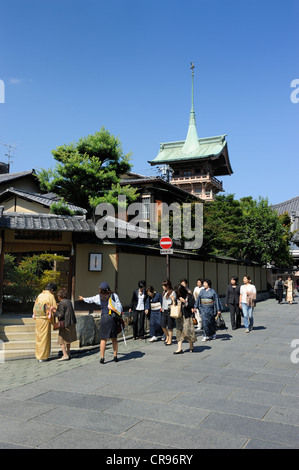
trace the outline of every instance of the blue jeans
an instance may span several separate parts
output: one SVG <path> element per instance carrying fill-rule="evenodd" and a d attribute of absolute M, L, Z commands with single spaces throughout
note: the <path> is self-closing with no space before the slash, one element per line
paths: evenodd
<path fill-rule="evenodd" d="M 242 301 L 242 308 L 244 320 L 244 326 L 247 330 L 248 329 L 253 327 L 253 308 L 252 306 L 248 306 L 247 303 L 243 303 Z"/>

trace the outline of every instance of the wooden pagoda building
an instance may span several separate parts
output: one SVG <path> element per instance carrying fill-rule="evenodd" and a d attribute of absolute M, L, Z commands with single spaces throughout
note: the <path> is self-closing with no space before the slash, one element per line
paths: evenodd
<path fill-rule="evenodd" d="M 170 183 L 204 200 L 213 200 L 216 194 L 221 191 L 224 191 L 222 182 L 217 178 L 218 176 L 231 175 L 233 172 L 230 164 L 228 152 L 227 143 L 225 139 L 226 135 L 204 138 L 199 138 L 197 132 L 194 107 L 194 66 L 192 62 L 191 66 L 192 72 L 192 92 L 191 109 L 187 136 L 185 141 L 168 142 L 160 144 L 160 150 L 156 158 L 148 162 L 152 165 L 159 165 L 165 173 L 169 175 L 168 179 Z"/>

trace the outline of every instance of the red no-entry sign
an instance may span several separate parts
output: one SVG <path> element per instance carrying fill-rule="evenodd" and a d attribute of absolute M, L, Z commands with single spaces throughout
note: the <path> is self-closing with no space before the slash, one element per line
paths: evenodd
<path fill-rule="evenodd" d="M 166 250 L 171 248 L 172 246 L 172 239 L 169 237 L 162 237 L 160 240 L 160 246 L 161 248 Z"/>

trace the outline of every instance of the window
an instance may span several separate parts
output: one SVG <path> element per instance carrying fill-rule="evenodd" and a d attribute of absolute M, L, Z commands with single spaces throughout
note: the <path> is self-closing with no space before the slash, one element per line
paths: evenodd
<path fill-rule="evenodd" d="M 142 197 L 142 201 L 141 201 L 143 205 L 142 209 L 142 213 L 141 215 L 143 220 L 149 220 L 150 218 L 150 210 L 151 196 L 149 195 L 147 195 Z"/>

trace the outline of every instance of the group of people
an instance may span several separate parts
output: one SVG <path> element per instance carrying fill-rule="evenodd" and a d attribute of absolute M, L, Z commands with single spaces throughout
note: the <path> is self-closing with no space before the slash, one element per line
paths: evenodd
<path fill-rule="evenodd" d="M 284 282 L 282 276 L 279 276 L 277 280 L 275 281 L 274 290 L 276 297 L 277 303 L 281 304 L 282 303 L 284 290 L 286 290 L 286 297 L 285 295 L 286 300 L 290 305 L 291 303 L 292 305 L 295 294 L 294 287 L 294 281 L 292 280 L 292 276 L 288 276 L 288 279 Z"/>
<path fill-rule="evenodd" d="M 162 282 L 162 293 L 157 292 L 152 285 L 147 288 L 144 280 L 139 281 L 137 288 L 133 292 L 129 311 L 133 317 L 133 340 L 141 340 L 145 338 L 145 319 L 149 318 L 149 342 L 157 341 L 159 337 L 163 337 L 165 346 L 170 346 L 173 342 L 173 330 L 176 329 L 177 348 L 173 354 L 183 354 L 182 344 L 185 339 L 189 342 L 189 351 L 193 352 L 196 340 L 195 325 L 203 332 L 202 342 L 216 339 L 216 318 L 221 315 L 222 305 L 218 294 L 212 287 L 211 279 L 198 279 L 197 284 L 193 291 L 189 288 L 187 278 L 182 278 L 174 288 L 169 280 Z M 76 318 L 71 301 L 67 299 L 67 293 L 65 289 L 58 290 L 57 295 L 59 301 L 58 306 L 54 295 L 57 288 L 56 284 L 51 284 L 38 296 L 37 301 L 45 303 L 50 311 L 36 317 L 36 358 L 40 361 L 47 360 L 50 354 L 51 331 L 50 325 L 60 320 L 58 341 L 62 349 L 62 357 L 58 360 L 68 360 L 70 356 L 70 344 L 77 339 L 76 332 Z M 99 294 L 91 297 L 79 296 L 79 300 L 99 305 L 101 312 L 100 339 L 100 364 L 105 362 L 106 341 L 111 338 L 113 350 L 113 361 L 118 362 L 118 346 L 117 337 L 119 330 L 119 317 L 118 313 L 123 312 L 123 307 L 117 294 L 113 293 L 107 282 L 102 282 L 99 287 Z M 237 277 L 233 276 L 226 292 L 225 304 L 229 307 L 232 329 L 240 328 L 241 324 L 241 311 L 244 318 L 244 325 L 247 334 L 253 327 L 253 314 L 256 298 L 256 289 L 248 275 L 243 277 L 243 285 L 239 286 Z M 171 305 L 180 305 L 182 315 L 174 319 L 171 315 Z"/>
<path fill-rule="evenodd" d="M 49 283 L 46 288 L 39 295 L 36 300 L 33 309 L 33 315 L 36 323 L 35 328 L 36 332 L 35 351 L 35 356 L 39 362 L 43 362 L 47 361 L 50 355 L 51 347 L 51 326 L 57 324 L 58 334 L 58 342 L 62 350 L 62 356 L 59 361 L 70 360 L 70 347 L 71 343 L 77 340 L 76 325 L 76 318 L 72 303 L 67 297 L 67 292 L 65 288 L 57 290 L 57 285 L 54 283 Z M 57 291 L 58 304 L 55 296 Z"/>
<path fill-rule="evenodd" d="M 211 279 L 197 279 L 197 284 L 192 293 L 189 287 L 187 279 L 182 278 L 179 284 L 173 288 L 170 281 L 163 281 L 162 286 L 162 294 L 158 293 L 153 286 L 146 288 L 146 281 L 139 281 L 137 289 L 133 293 L 129 312 L 133 312 L 133 339 L 144 340 L 144 326 L 145 318 L 149 317 L 149 326 L 150 342 L 157 341 L 158 337 L 163 335 L 165 346 L 172 345 L 173 330 L 176 326 L 176 338 L 178 347 L 174 354 L 182 354 L 182 341 L 187 340 L 190 346 L 188 350 L 193 351 L 193 345 L 196 340 L 195 327 L 203 331 L 202 342 L 216 338 L 216 318 L 221 315 L 222 305 L 218 294 L 212 287 Z M 247 274 L 243 279 L 243 285 L 239 286 L 237 277 L 233 276 L 226 292 L 225 304 L 229 307 L 232 329 L 235 330 L 241 326 L 241 312 L 244 319 L 245 332 L 249 333 L 253 327 L 253 312 L 256 300 L 256 288 Z M 175 320 L 171 316 L 171 305 L 180 303 L 182 311 L 182 317 Z"/>

